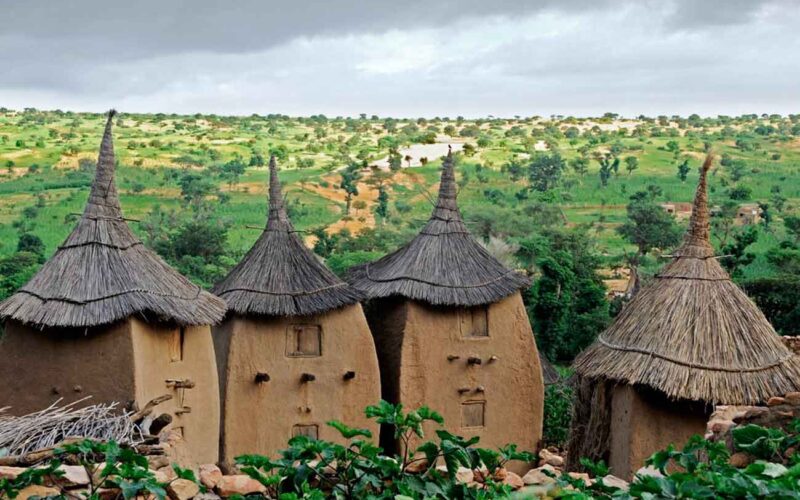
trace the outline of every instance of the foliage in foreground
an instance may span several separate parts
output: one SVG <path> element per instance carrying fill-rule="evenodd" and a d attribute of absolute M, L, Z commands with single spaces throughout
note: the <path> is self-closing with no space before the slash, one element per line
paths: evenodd
<path fill-rule="evenodd" d="M 239 468 L 268 488 L 262 496 L 281 499 L 370 498 L 490 499 L 512 496 L 511 488 L 502 482 L 498 473 L 509 460 L 532 460 L 533 456 L 508 445 L 497 451 L 476 448 L 477 438 L 465 439 L 440 429 L 436 431 L 436 439 L 422 442 L 415 451 L 389 456 L 371 442 L 371 432 L 334 421 L 328 423 L 350 441 L 346 446 L 299 435 L 289 441 L 289 447 L 275 460 L 258 454 L 237 457 Z M 603 478 L 610 473 L 604 463 L 582 463 L 597 480 L 589 482 L 563 474 L 550 484 L 514 493 L 519 499 L 540 494 L 552 498 L 587 499 L 771 498 L 782 499 L 800 498 L 800 455 L 794 452 L 800 442 L 800 420 L 795 420 L 785 431 L 750 424 L 733 430 L 734 450 L 747 452 L 756 461 L 744 468 L 736 468 L 729 464 L 730 453 L 724 443 L 707 441 L 696 435 L 679 451 L 672 446 L 651 456 L 646 463 L 659 474 L 636 475 L 627 491 L 606 483 Z M 131 499 L 141 495 L 151 495 L 160 500 L 167 497 L 168 483 L 160 483 L 149 469 L 146 457 L 112 442 L 102 443 L 86 440 L 56 449 L 56 457 L 46 465 L 29 469 L 15 479 L 0 478 L 0 498 L 16 498 L 22 489 L 33 484 L 57 484 L 64 471 L 58 470 L 64 460 L 84 466 L 92 482 L 86 490 L 63 492 L 57 498 L 106 499 L 110 489 L 118 492 L 118 498 Z M 442 416 L 426 407 L 404 413 L 402 406 L 382 402 L 367 408 L 367 414 L 381 424 L 393 426 L 396 438 L 405 445 L 424 438 L 423 424 L 443 424 Z M 471 487 L 457 481 L 460 466 L 483 472 L 482 488 Z M 178 478 L 198 483 L 192 471 L 173 466 Z"/>
<path fill-rule="evenodd" d="M 733 429 L 733 444 L 736 451 L 746 452 L 757 460 L 744 468 L 737 468 L 729 464 L 730 454 L 724 443 L 707 441 L 697 434 L 679 451 L 672 445 L 654 454 L 646 461 L 647 465 L 657 470 L 659 475 L 636 475 L 627 492 L 607 485 L 600 480 L 589 486 L 584 481 L 563 475 L 556 483 L 560 491 L 556 496 L 578 499 L 587 498 L 607 499 L 611 498 L 674 499 L 684 498 L 717 499 L 741 499 L 746 498 L 795 499 L 800 498 L 800 455 L 793 451 L 800 441 L 800 420 L 796 420 L 789 426 L 788 433 L 779 429 L 767 428 L 752 424 Z M 584 460 L 583 464 L 596 478 L 608 475 L 608 469 L 603 463 L 594 464 Z M 784 460 L 788 452 L 789 458 Z"/>
<path fill-rule="evenodd" d="M 477 437 L 466 439 L 441 429 L 435 431 L 437 439 L 423 442 L 413 454 L 409 446 L 412 441 L 424 438 L 423 425 L 427 422 L 442 425 L 442 416 L 426 407 L 404 413 L 402 405 L 393 405 L 383 401 L 378 405 L 368 407 L 365 412 L 379 424 L 393 426 L 395 438 L 402 444 L 403 451 L 398 456 L 387 456 L 370 441 L 371 433 L 365 429 L 355 429 L 335 421 L 328 423 L 350 441 L 347 446 L 301 436 L 293 437 L 279 459 L 272 459 L 258 455 L 247 455 L 236 458 L 243 471 L 266 486 L 268 495 L 287 499 L 298 498 L 434 498 L 447 499 L 456 498 L 483 499 L 507 496 L 511 491 L 509 486 L 493 479 L 496 472 L 510 460 L 532 461 L 534 457 L 530 453 L 517 451 L 516 445 L 508 445 L 497 451 L 474 447 L 478 441 Z M 486 468 L 485 489 L 471 488 L 455 479 L 459 467 L 474 469 Z M 437 470 L 437 465 L 445 465 L 446 471 Z"/>

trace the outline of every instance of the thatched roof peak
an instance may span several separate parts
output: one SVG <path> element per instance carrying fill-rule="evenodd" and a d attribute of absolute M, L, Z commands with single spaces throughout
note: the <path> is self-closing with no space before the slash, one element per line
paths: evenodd
<path fill-rule="evenodd" d="M 462 219 L 457 205 L 457 188 L 455 176 L 454 161 L 452 154 L 452 148 L 448 146 L 448 153 L 443 162 L 438 197 L 432 217 L 436 217 L 445 220 Z"/>
<path fill-rule="evenodd" d="M 212 291 L 226 299 L 229 311 L 241 315 L 278 316 L 304 316 L 317 314 L 359 302 L 364 297 L 331 272 L 305 245 L 294 229 L 286 211 L 275 157 L 271 156 L 269 167 L 269 208 L 266 227 L 259 238 L 241 261 Z"/>
<path fill-rule="evenodd" d="M 707 176 L 713 162 L 713 155 L 709 153 L 700 169 L 700 176 L 694 200 L 688 229 L 681 247 L 673 255 L 680 256 L 706 258 L 713 257 L 714 251 L 710 239 L 710 217 L 707 188 Z"/>
<path fill-rule="evenodd" d="M 412 241 L 398 250 L 372 263 L 354 267 L 349 273 L 348 280 L 357 288 L 372 298 L 399 296 L 436 305 L 463 306 L 475 306 L 496 302 L 530 285 L 527 277 L 505 267 L 472 237 L 463 221 L 457 203 L 457 187 L 455 179 L 455 160 L 450 150 L 442 163 L 439 194 L 428 223 Z"/>
<path fill-rule="evenodd" d="M 752 404 L 766 401 L 770 397 L 800 389 L 800 360 L 789 351 L 760 310 L 730 278 L 715 257 L 710 243 L 707 192 L 707 174 L 711 164 L 710 155 L 702 167 L 690 225 L 683 244 L 669 264 L 631 300 L 612 324 L 574 363 L 577 373 L 583 377 L 614 380 L 622 383 L 646 385 L 671 397 L 717 404 Z"/>
<path fill-rule="evenodd" d="M 107 114 L 107 119 L 103 136 L 101 141 L 100 150 L 93 182 L 91 188 L 90 195 L 85 208 L 84 216 L 100 216 L 121 218 L 121 208 L 115 182 L 115 175 L 116 161 L 114 149 L 112 130 L 112 121 L 117 112 L 112 109 Z"/>
<path fill-rule="evenodd" d="M 271 155 L 269 163 L 269 210 L 267 224 L 267 230 L 272 231 L 285 231 L 283 232 L 293 231 L 293 227 L 287 214 L 284 204 L 284 199 L 278 174 L 275 154 Z"/>
<path fill-rule="evenodd" d="M 109 324 L 135 315 L 144 319 L 186 325 L 211 325 L 222 319 L 225 311 L 224 302 L 199 288 L 165 263 L 133 234 L 122 215 L 115 183 L 115 160 L 111 122 L 116 112 L 110 111 L 101 145 L 94 179 L 85 210 L 72 233 L 27 284 L 0 305 L 0 319 L 13 320 L 40 328 L 71 327 L 89 327 Z"/>

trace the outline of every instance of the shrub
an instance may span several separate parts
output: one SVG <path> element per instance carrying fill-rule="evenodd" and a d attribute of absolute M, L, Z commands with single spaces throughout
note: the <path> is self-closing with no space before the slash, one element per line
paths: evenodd
<path fill-rule="evenodd" d="M 564 447 L 567 443 L 571 421 L 573 392 L 572 388 L 566 381 L 560 381 L 545 387 L 544 406 L 543 443 L 546 446 L 551 446 Z"/>

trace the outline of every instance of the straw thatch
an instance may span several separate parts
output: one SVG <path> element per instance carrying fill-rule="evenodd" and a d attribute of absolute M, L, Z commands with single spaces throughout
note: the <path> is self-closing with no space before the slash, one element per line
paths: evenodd
<path fill-rule="evenodd" d="M 135 315 L 150 319 L 186 325 L 199 325 L 216 323 L 224 316 L 225 306 L 222 300 L 207 293 L 171 268 L 154 253 L 147 249 L 131 231 L 123 217 L 115 184 L 115 159 L 112 134 L 113 111 L 109 113 L 102 141 L 94 180 L 86 207 L 76 227 L 51 258 L 27 284 L 0 305 L 0 319 L 14 320 L 37 327 L 88 327 L 107 324 Z"/>
<path fill-rule="evenodd" d="M 214 292 L 226 300 L 230 311 L 243 315 L 299 316 L 317 314 L 359 302 L 364 296 L 334 275 L 305 245 L 294 229 L 286 212 L 274 156 L 270 159 L 269 208 L 267 224 L 262 234 L 240 263 L 214 288 Z"/>
<path fill-rule="evenodd" d="M 786 347 L 757 306 L 735 285 L 716 259 L 709 238 L 709 214 L 707 194 L 707 173 L 711 165 L 710 155 L 702 167 L 689 227 L 682 246 L 672 255 L 673 259 L 652 282 L 636 295 L 616 320 L 574 363 L 577 374 L 587 378 L 602 378 L 630 384 L 643 384 L 665 393 L 668 397 L 722 404 L 752 404 L 765 401 L 770 397 L 797 390 L 800 385 L 800 362 Z"/>
<path fill-rule="evenodd" d="M 350 271 L 348 278 L 355 287 L 363 291 L 371 298 L 400 296 L 437 305 L 460 306 L 473 306 L 493 303 L 531 285 L 527 277 L 506 268 L 472 237 L 462 219 L 456 200 L 457 196 L 452 153 L 448 154 L 443 164 L 438 199 L 428 223 L 418 235 L 407 245 L 375 262 L 355 267 Z"/>

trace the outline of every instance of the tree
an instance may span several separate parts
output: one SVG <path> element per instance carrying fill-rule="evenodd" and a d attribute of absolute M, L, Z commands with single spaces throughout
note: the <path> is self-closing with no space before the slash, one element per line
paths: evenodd
<path fill-rule="evenodd" d="M 374 210 L 376 215 L 381 218 L 381 223 L 388 217 L 389 203 L 389 196 L 388 192 L 385 187 L 386 186 L 380 185 L 378 192 L 377 203 Z"/>
<path fill-rule="evenodd" d="M 551 361 L 569 362 L 582 350 L 592 342 L 607 325 L 609 320 L 609 304 L 605 297 L 605 287 L 598 273 L 601 263 L 600 257 L 593 248 L 593 242 L 584 232 L 549 229 L 521 240 L 517 258 L 529 269 L 536 269 L 540 275 L 529 292 L 528 311 L 537 335 L 537 343 L 540 350 Z"/>
<path fill-rule="evenodd" d="M 44 256 L 45 246 L 41 239 L 36 235 L 29 233 L 23 233 L 19 238 L 17 246 L 17 252 L 27 252 L 42 257 Z"/>
<path fill-rule="evenodd" d="M 786 230 L 793 239 L 793 242 L 796 246 L 800 241 L 800 217 L 793 215 L 786 215 L 784 218 L 784 226 Z"/>
<path fill-rule="evenodd" d="M 197 206 L 204 200 L 206 196 L 212 195 L 218 191 L 216 184 L 209 178 L 200 174 L 192 172 L 186 172 L 179 178 L 178 183 L 181 189 L 181 194 L 186 203 Z"/>
<path fill-rule="evenodd" d="M 655 248 L 666 249 L 676 245 L 681 241 L 682 230 L 676 223 L 673 217 L 656 204 L 652 192 L 639 191 L 630 198 L 630 202 L 627 206 L 627 221 L 617 229 L 618 233 L 631 243 L 637 246 L 638 256 L 644 256 Z"/>
<path fill-rule="evenodd" d="M 559 153 L 555 152 L 551 154 L 542 153 L 535 155 L 528 168 L 528 178 L 532 189 L 541 192 L 545 192 L 555 187 L 558 183 L 561 177 L 563 171 L 566 167 L 566 163 Z"/>
<path fill-rule="evenodd" d="M 228 184 L 231 189 L 232 189 L 234 185 L 238 184 L 240 178 L 245 172 L 246 167 L 241 158 L 237 157 L 227 162 L 221 166 L 220 171 L 221 176 Z"/>
<path fill-rule="evenodd" d="M 689 164 L 689 160 L 685 159 L 683 162 L 678 165 L 678 177 L 682 182 L 686 182 L 688 174 L 690 170 Z"/>
<path fill-rule="evenodd" d="M 574 172 L 582 178 L 588 172 L 589 166 L 589 162 L 588 158 L 581 156 L 571 159 L 570 161 L 570 165 Z"/>
<path fill-rule="evenodd" d="M 775 185 L 771 187 L 771 194 L 770 201 L 775 209 L 778 213 L 782 213 L 784 209 L 787 198 L 782 195 L 781 189 L 781 185 Z"/>
<path fill-rule="evenodd" d="M 639 161 L 637 157 L 633 156 L 627 156 L 624 161 L 625 161 L 626 169 L 629 175 L 633 173 L 632 172 L 638 168 L 638 165 Z"/>
<path fill-rule="evenodd" d="M 345 191 L 345 201 L 346 203 L 345 216 L 349 215 L 353 197 L 358 195 L 359 193 L 357 185 L 362 176 L 359 164 L 352 163 L 339 173 L 341 179 L 339 187 Z"/>
<path fill-rule="evenodd" d="M 734 279 L 742 278 L 743 268 L 752 263 L 756 256 L 751 252 L 747 252 L 747 248 L 758 240 L 758 231 L 754 226 L 750 226 L 740 232 L 734 234 L 733 242 L 722 247 L 721 252 L 723 256 L 719 261 L 726 269 Z"/>
<path fill-rule="evenodd" d="M 618 171 L 620 159 L 609 154 L 597 155 L 595 158 L 600 165 L 599 175 L 600 177 L 601 186 L 606 187 L 613 171 Z"/>
<path fill-rule="evenodd" d="M 252 167 L 262 167 L 265 165 L 265 161 L 264 157 L 259 152 L 253 151 L 248 163 Z"/>

